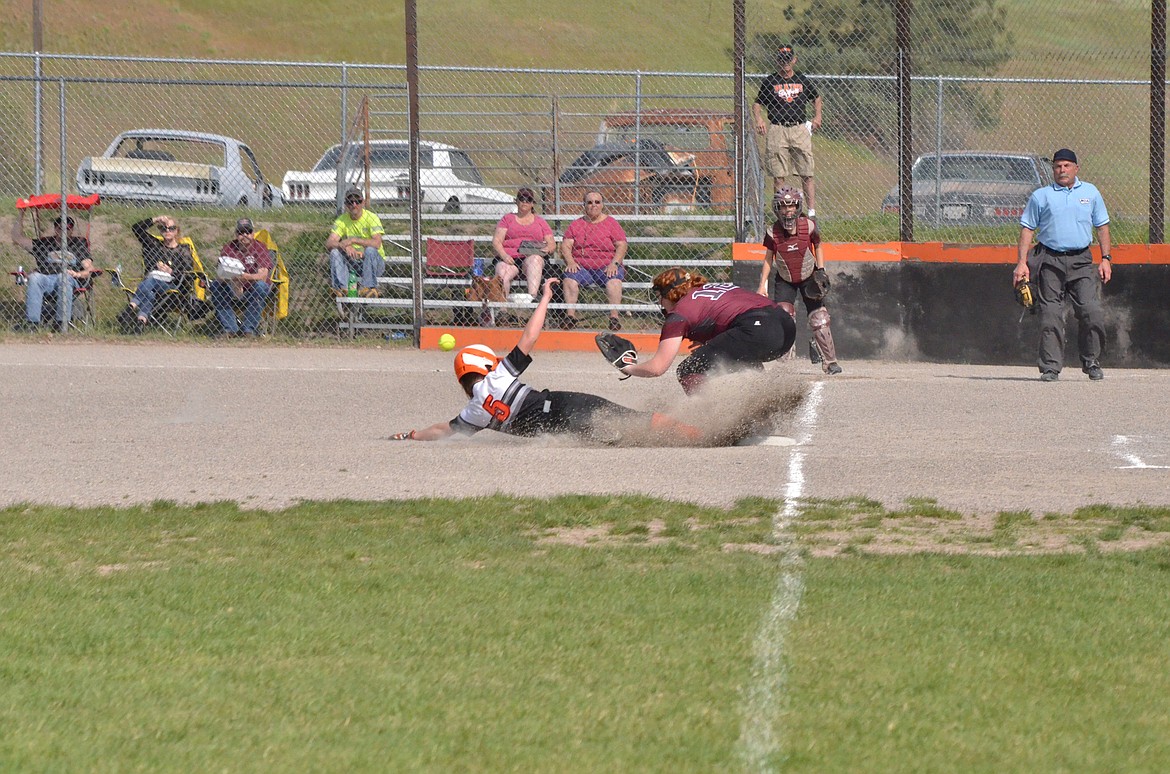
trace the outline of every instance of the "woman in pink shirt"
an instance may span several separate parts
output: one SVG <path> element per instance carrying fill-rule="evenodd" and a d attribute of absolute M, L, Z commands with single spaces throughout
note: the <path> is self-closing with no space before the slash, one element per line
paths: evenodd
<path fill-rule="evenodd" d="M 533 297 L 539 293 L 545 257 L 555 252 L 555 239 L 547 221 L 535 213 L 535 197 L 532 189 L 524 187 L 519 189 L 516 198 L 517 212 L 507 214 L 498 222 L 493 239 L 493 249 L 497 256 L 495 264 L 495 275 L 500 279 L 504 293 L 509 293 L 511 282 L 519 275 L 521 264 L 524 269 L 528 294 Z"/>

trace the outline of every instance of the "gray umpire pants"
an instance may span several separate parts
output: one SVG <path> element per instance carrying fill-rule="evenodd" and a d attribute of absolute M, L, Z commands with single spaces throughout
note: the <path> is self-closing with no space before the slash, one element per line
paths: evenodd
<path fill-rule="evenodd" d="M 1078 327 L 1078 345 L 1082 367 L 1098 363 L 1104 344 L 1103 310 L 1101 300 L 1101 283 L 1097 268 L 1088 249 L 1076 254 L 1063 256 L 1054 255 L 1037 247 L 1032 259 L 1039 262 L 1036 278 L 1041 331 L 1039 349 L 1038 366 L 1041 371 L 1061 372 L 1064 360 L 1065 324 L 1065 298 L 1071 300 Z"/>

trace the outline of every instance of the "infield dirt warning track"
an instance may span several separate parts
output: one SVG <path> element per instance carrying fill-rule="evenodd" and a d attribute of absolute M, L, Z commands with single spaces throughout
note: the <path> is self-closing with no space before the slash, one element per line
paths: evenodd
<path fill-rule="evenodd" d="M 279 507 L 304 499 L 372 499 L 490 495 L 641 494 L 726 507 L 745 495 L 783 499 L 790 453 L 803 453 L 803 497 L 866 496 L 895 507 L 907 498 L 935 498 L 939 504 L 971 515 L 1013 510 L 1066 512 L 1088 503 L 1170 505 L 1170 371 L 1106 369 L 1106 380 L 1092 384 L 1077 370 L 1067 370 L 1056 384 L 1040 384 L 1035 368 L 842 360 L 845 374 L 824 380 L 815 414 L 798 447 L 769 443 L 730 448 L 631 448 L 588 445 L 568 439 L 517 439 L 486 432 L 461 443 L 390 442 L 388 435 L 454 417 L 463 403 L 447 353 L 396 348 L 366 349 L 36 342 L 0 343 L 0 394 L 8 416 L 3 425 L 0 501 L 87 505 L 124 505 L 162 499 L 184 502 L 235 500 L 248 507 Z M 621 381 L 596 353 L 538 353 L 524 380 L 535 387 L 593 392 L 635 409 L 667 411 L 683 418 L 734 410 L 741 397 L 729 390 L 703 403 L 684 398 L 673 376 Z M 802 389 L 824 376 L 805 360 L 770 364 L 777 389 Z M 792 436 L 790 415 L 775 423 L 776 436 Z"/>

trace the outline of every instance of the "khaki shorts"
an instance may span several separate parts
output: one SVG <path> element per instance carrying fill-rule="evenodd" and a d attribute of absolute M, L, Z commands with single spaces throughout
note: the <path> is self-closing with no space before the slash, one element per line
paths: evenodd
<path fill-rule="evenodd" d="M 766 138 L 766 164 L 769 174 L 776 178 L 786 178 L 794 174 L 803 178 L 814 177 L 814 161 L 810 132 L 804 123 L 789 127 L 777 124 L 770 125 Z"/>

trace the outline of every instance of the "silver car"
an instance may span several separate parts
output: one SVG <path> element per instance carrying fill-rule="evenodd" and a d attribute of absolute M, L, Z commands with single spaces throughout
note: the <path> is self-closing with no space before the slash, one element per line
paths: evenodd
<path fill-rule="evenodd" d="M 252 150 L 239 140 L 221 135 L 177 130 L 139 129 L 121 133 L 101 157 L 85 157 L 77 172 L 77 187 L 82 194 L 98 193 L 103 199 L 204 206 L 266 208 L 283 206 L 282 190 L 266 181 Z"/>
<path fill-rule="evenodd" d="M 1017 224 L 1031 193 L 1048 181 L 1050 165 L 1047 159 L 1032 154 L 966 151 L 954 151 L 920 156 L 914 163 L 911 172 L 914 221 L 933 226 Z M 882 201 L 882 212 L 898 213 L 900 204 L 899 189 L 896 185 Z"/>
<path fill-rule="evenodd" d="M 342 191 L 350 187 L 365 188 L 365 165 L 369 165 L 370 200 L 373 205 L 390 208 L 408 206 L 410 202 L 409 143 L 399 140 L 374 140 L 365 145 L 361 143 L 350 144 L 343 158 L 340 145 L 334 145 L 326 151 L 311 171 L 287 171 L 282 182 L 284 195 L 290 204 L 336 204 L 340 198 L 338 194 L 339 176 Z M 478 169 L 467 153 L 459 148 L 438 142 L 419 141 L 421 191 L 424 211 L 497 217 L 515 211 L 514 195 L 486 186 Z"/>

